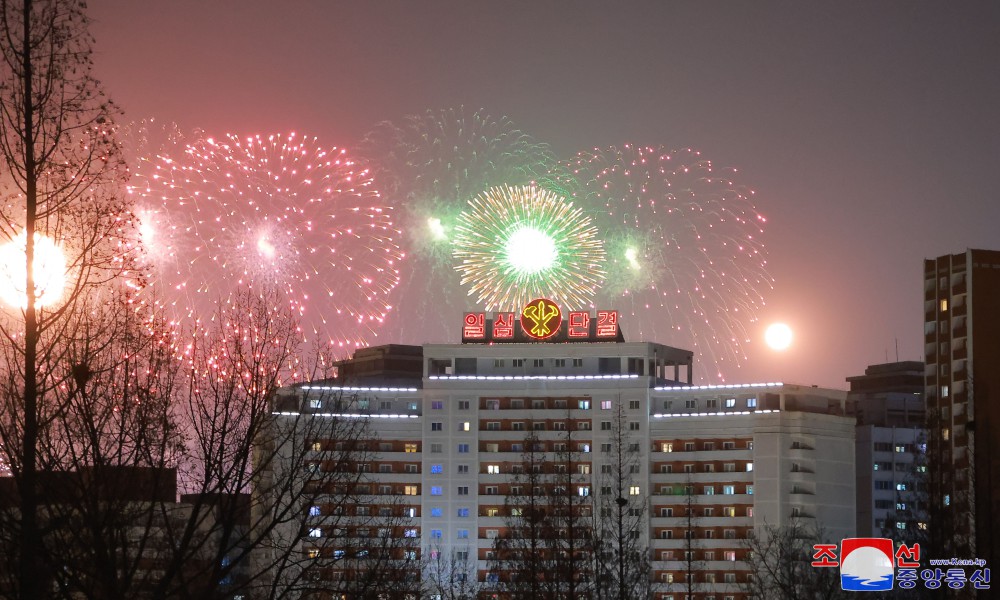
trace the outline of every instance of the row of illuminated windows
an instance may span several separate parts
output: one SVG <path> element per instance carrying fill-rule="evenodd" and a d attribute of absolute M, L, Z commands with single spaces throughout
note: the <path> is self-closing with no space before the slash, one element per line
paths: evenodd
<path fill-rule="evenodd" d="M 895 484 L 890 480 L 874 480 L 874 490 L 890 490 L 894 489 L 897 491 L 911 491 L 915 490 L 920 491 L 924 486 L 919 482 L 915 483 L 900 482 Z"/>
<path fill-rule="evenodd" d="M 510 408 L 515 410 L 526 408 L 525 399 L 519 398 L 510 399 Z M 530 409 L 546 409 L 546 399 L 541 398 L 531 399 Z M 500 410 L 501 406 L 500 400 L 491 399 L 486 401 L 484 407 L 487 410 Z M 587 399 L 579 399 L 577 402 L 577 408 L 583 410 L 589 410 L 591 407 L 591 400 Z M 614 400 L 602 400 L 599 405 L 601 410 L 611 410 L 614 406 Z M 567 408 L 567 402 L 563 399 L 555 399 L 552 404 L 552 408 L 561 409 Z M 628 410 L 640 410 L 642 405 L 641 400 L 629 400 Z M 443 408 L 443 402 L 435 401 L 432 404 L 432 409 Z"/>
<path fill-rule="evenodd" d="M 696 486 L 692 485 L 680 486 L 668 486 L 659 486 L 659 495 L 676 495 L 690 496 L 698 494 Z M 713 485 L 702 487 L 702 495 L 716 495 L 716 487 Z M 745 487 L 745 493 L 750 496 L 754 493 L 752 484 Z M 733 485 L 733 495 L 737 490 Z M 724 491 L 723 495 L 731 495 Z"/>
<path fill-rule="evenodd" d="M 873 447 L 874 451 L 884 452 L 907 453 L 912 453 L 915 451 L 922 453 L 926 453 L 926 443 L 910 444 L 911 443 L 901 444 L 894 444 L 890 442 L 874 442 Z"/>
<path fill-rule="evenodd" d="M 736 495 L 738 489 L 736 485 L 731 484 L 721 485 L 721 495 Z M 710 485 L 701 487 L 701 495 L 716 495 L 717 486 L 713 485 Z M 754 495 L 754 486 L 750 484 L 743 486 L 745 495 Z M 695 486 L 686 486 L 691 489 L 691 494 L 694 494 Z M 671 515 L 663 515 L 666 516 L 673 516 Z"/>
<path fill-rule="evenodd" d="M 689 507 L 679 508 L 675 511 L 675 507 L 661 507 L 659 510 L 659 516 L 665 518 L 670 518 L 676 516 L 695 516 L 698 509 Z M 722 516 L 732 517 L 736 516 L 736 507 L 723 507 Z M 714 507 L 705 507 L 703 516 L 710 517 L 715 516 Z M 753 517 L 753 506 L 747 506 L 747 512 L 746 516 Z"/>
<path fill-rule="evenodd" d="M 726 398 L 722 399 L 716 398 L 712 398 L 704 400 L 704 409 L 718 409 L 722 407 L 730 409 L 735 409 L 740 401 L 736 398 Z M 701 401 L 696 398 L 694 399 L 687 399 L 683 400 L 685 409 L 697 409 L 701 408 Z M 757 397 L 751 397 L 745 398 L 742 402 L 745 408 L 757 408 Z M 663 410 L 672 410 L 674 406 L 674 400 L 663 400 Z"/>
<path fill-rule="evenodd" d="M 577 358 L 569 359 L 563 358 L 550 359 L 552 366 L 559 368 L 563 368 L 570 364 L 575 368 L 583 367 L 583 358 Z M 544 359 L 511 359 L 511 367 L 523 367 L 527 365 L 537 368 L 544 367 Z M 493 364 L 494 368 L 505 368 L 507 359 L 494 359 Z M 568 360 L 572 362 L 567 363 Z"/>
<path fill-rule="evenodd" d="M 458 431 L 463 432 L 467 432 L 471 431 L 471 423 L 468 421 L 463 421 L 458 424 Z M 431 431 L 443 431 L 443 422 L 431 422 Z"/>
<path fill-rule="evenodd" d="M 351 408 L 361 410 L 367 410 L 371 407 L 368 399 L 360 399 L 352 404 L 345 405 L 342 400 L 332 400 L 320 398 L 309 398 L 308 405 L 310 409 L 334 408 L 338 410 L 343 410 Z M 389 411 L 395 409 L 397 406 L 396 402 L 405 402 L 406 411 L 415 411 L 419 410 L 419 402 L 412 400 L 399 401 L 391 400 L 380 400 L 379 405 L 379 411 Z"/>
<path fill-rule="evenodd" d="M 456 509 L 456 516 L 460 518 L 468 518 L 470 515 L 470 508 L 466 507 L 461 507 Z M 430 512 L 430 517 L 443 517 L 443 509 L 440 507 L 431 507 Z"/>
<path fill-rule="evenodd" d="M 708 473 L 716 472 L 715 463 L 709 462 L 699 463 L 701 466 L 701 472 Z M 682 467 L 683 473 L 691 474 L 696 472 L 696 464 L 684 464 Z M 737 468 L 736 463 L 724 463 L 722 472 L 737 472 Z M 669 474 L 673 473 L 673 465 L 660 465 L 660 474 Z M 747 462 L 746 471 L 753 471 L 753 462 Z"/>
<path fill-rule="evenodd" d="M 700 573 L 698 576 L 702 577 L 704 583 L 712 584 L 717 583 L 715 573 Z M 662 583 L 675 583 L 675 578 L 673 573 L 661 573 L 660 579 Z M 723 583 L 736 583 L 736 573 L 731 572 L 727 572 L 723 574 Z M 688 561 L 694 561 L 695 551 L 683 551 L 681 560 Z M 683 573 L 678 576 L 677 581 L 683 580 L 686 581 L 695 574 Z M 731 561 L 736 560 L 734 551 L 729 551 L 724 554 L 732 554 L 734 558 L 724 558 L 724 560 Z M 675 559 L 662 559 L 665 560 L 677 560 Z M 714 558 L 705 560 L 716 560 Z"/>
<path fill-rule="evenodd" d="M 899 462 L 894 463 L 888 462 L 875 462 L 873 465 L 873 471 L 909 471 L 911 468 L 918 472 L 922 473 L 927 471 L 926 465 L 918 465 L 914 466 L 913 463 Z"/>
<path fill-rule="evenodd" d="M 443 486 L 431 486 L 430 490 L 431 496 L 441 496 L 443 493 Z M 469 486 L 458 486 L 456 490 L 457 495 L 461 496 L 465 496 L 469 495 Z"/>
<path fill-rule="evenodd" d="M 470 410 L 471 404 L 469 400 L 460 400 L 457 402 L 459 410 Z M 431 402 L 431 406 L 432 410 L 442 410 L 444 407 L 444 401 L 440 400 L 435 400 Z"/>
<path fill-rule="evenodd" d="M 470 453 L 470 444 L 466 443 L 461 443 L 456 445 L 457 453 Z M 430 453 L 443 453 L 443 444 L 439 443 L 430 443 Z"/>
<path fill-rule="evenodd" d="M 681 447 L 680 443 L 668 442 L 660 442 L 658 450 L 661 452 L 673 452 Z M 708 451 L 712 451 L 716 450 L 716 443 L 713 441 L 702 442 L 701 450 Z M 736 450 L 736 442 L 732 441 L 726 441 L 722 443 L 721 449 L 726 450 Z M 696 442 L 683 442 L 683 451 L 697 451 Z M 745 443 L 745 449 L 753 449 L 753 441 L 748 439 Z"/>
<path fill-rule="evenodd" d="M 715 537 L 715 530 L 711 529 L 693 528 L 695 529 L 685 529 L 678 538 L 683 537 L 683 539 L 699 539 L 699 533 L 702 539 L 720 539 Z M 724 529 L 722 539 L 739 539 L 736 530 L 732 529 Z M 659 539 L 675 539 L 674 531 L 669 529 L 659 531 Z M 710 559 L 706 558 L 706 560 L 715 560 L 714 558 Z M 724 560 L 736 560 L 727 558 Z M 660 559 L 663 560 L 671 560 L 669 559 Z"/>
<path fill-rule="evenodd" d="M 694 560 L 699 558 L 705 562 L 719 560 L 720 555 L 723 560 L 733 561 L 736 560 L 736 550 L 726 550 L 720 553 L 714 550 L 706 550 L 699 552 L 692 550 L 660 550 L 658 557 L 661 561 L 682 560 Z"/>

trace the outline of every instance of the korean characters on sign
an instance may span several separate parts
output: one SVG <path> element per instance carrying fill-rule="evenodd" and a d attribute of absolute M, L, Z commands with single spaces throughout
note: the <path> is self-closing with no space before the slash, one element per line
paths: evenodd
<path fill-rule="evenodd" d="M 565 312 L 551 300 L 539 298 L 525 305 L 520 313 L 510 312 L 499 312 L 495 313 L 477 312 L 465 313 L 463 318 L 462 343 L 512 342 L 517 343 L 542 341 L 547 342 L 574 342 L 623 341 L 619 323 L 619 312 L 612 310 L 597 310 L 595 315 L 588 311 L 577 310 Z"/>

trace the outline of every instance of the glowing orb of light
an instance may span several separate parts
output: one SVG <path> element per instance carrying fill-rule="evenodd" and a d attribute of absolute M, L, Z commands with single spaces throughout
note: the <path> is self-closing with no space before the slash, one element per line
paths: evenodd
<path fill-rule="evenodd" d="M 427 219 L 427 225 L 433 240 L 438 241 L 442 241 L 447 240 L 447 234 L 440 218 L 431 217 Z"/>
<path fill-rule="evenodd" d="M 266 237 L 261 237 L 257 243 L 257 247 L 260 253 L 264 256 L 268 258 L 273 258 L 275 255 L 276 249 L 273 244 L 270 243 Z"/>
<path fill-rule="evenodd" d="M 61 298 L 66 282 L 66 260 L 60 247 L 50 239 L 37 233 L 34 236 L 34 255 L 33 262 L 35 282 L 36 306 L 45 306 L 53 304 Z M 23 309 L 27 308 L 26 277 L 26 235 L 23 231 L 18 237 L 0 247 L 0 297 L 6 304 Z"/>
<path fill-rule="evenodd" d="M 639 264 L 637 260 L 638 255 L 638 251 L 632 247 L 628 247 L 625 252 L 625 257 L 628 262 L 631 269 L 636 270 L 640 268 Z"/>
<path fill-rule="evenodd" d="M 791 345 L 793 338 L 793 333 L 790 327 L 783 323 L 774 323 L 767 327 L 765 334 L 765 343 L 772 349 L 778 351 L 786 350 Z"/>
<path fill-rule="evenodd" d="M 558 252 L 554 240 L 547 234 L 533 227 L 523 226 L 514 231 L 507 240 L 505 246 L 505 258 L 508 264 L 516 270 L 528 274 L 535 274 L 551 268 L 558 258 Z"/>

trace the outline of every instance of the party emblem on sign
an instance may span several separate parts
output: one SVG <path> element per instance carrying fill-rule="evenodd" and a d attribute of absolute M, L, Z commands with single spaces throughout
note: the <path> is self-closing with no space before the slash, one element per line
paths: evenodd
<path fill-rule="evenodd" d="M 556 334 L 559 330 L 562 320 L 561 310 L 553 301 L 546 299 L 535 299 L 528 303 L 522 311 L 520 321 L 522 330 L 529 336 L 536 339 L 546 339 Z"/>

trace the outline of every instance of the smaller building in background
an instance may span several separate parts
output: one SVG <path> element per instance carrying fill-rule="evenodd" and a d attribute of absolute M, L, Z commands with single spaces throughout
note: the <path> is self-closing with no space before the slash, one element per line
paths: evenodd
<path fill-rule="evenodd" d="M 924 462 L 926 443 L 924 426 L 925 406 L 923 397 L 924 365 L 917 360 L 868 366 L 864 374 L 847 378 L 850 388 L 848 399 L 858 418 L 856 436 L 857 486 L 857 534 L 861 537 L 881 537 L 888 527 L 897 528 L 899 537 L 908 537 L 912 528 L 926 528 L 926 492 L 923 488 L 922 474 L 926 469 Z"/>

